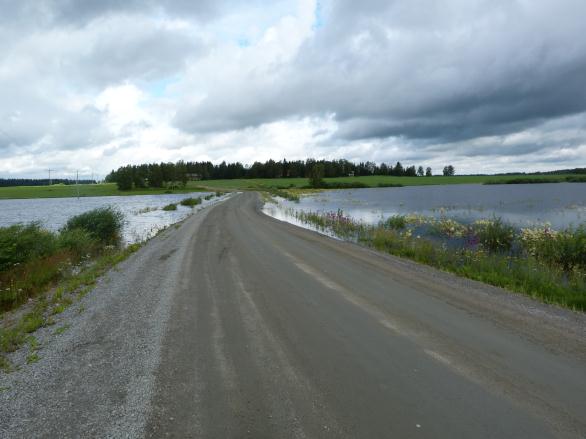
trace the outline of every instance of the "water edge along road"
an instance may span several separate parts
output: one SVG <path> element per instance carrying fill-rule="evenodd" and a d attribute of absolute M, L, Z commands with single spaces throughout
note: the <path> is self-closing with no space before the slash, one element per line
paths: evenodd
<path fill-rule="evenodd" d="M 258 194 L 244 193 L 196 214 L 177 227 L 169 229 L 107 275 L 87 297 L 84 313 L 71 317 L 71 328 L 40 350 L 41 362 L 0 378 L 0 385 L 11 389 L 0 393 L 0 437 L 61 437 L 344 438 L 537 438 L 546 437 L 577 438 L 586 436 L 586 324 L 584 315 L 537 303 L 532 300 L 330 238 L 273 219 L 261 213 Z"/>

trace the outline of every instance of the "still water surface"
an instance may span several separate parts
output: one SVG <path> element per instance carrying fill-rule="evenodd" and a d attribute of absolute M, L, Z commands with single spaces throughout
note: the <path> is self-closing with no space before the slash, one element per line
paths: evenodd
<path fill-rule="evenodd" d="M 348 216 L 372 224 L 393 215 L 402 214 L 418 214 L 423 216 L 452 218 L 464 223 L 468 223 L 484 218 L 498 217 L 518 227 L 548 223 L 556 229 L 579 225 L 586 222 L 586 183 L 560 183 L 554 184 L 498 185 L 460 185 L 416 186 L 396 188 L 378 188 L 326 191 L 302 197 L 299 203 L 279 199 L 278 206 L 266 204 L 265 212 L 279 219 L 297 223 L 288 212 L 288 208 L 305 211 L 322 212 L 331 212 L 340 209 Z"/>
<path fill-rule="evenodd" d="M 26 199 L 10 200 L 0 200 L 0 226 L 7 226 L 18 223 L 39 222 L 48 229 L 57 230 L 65 224 L 69 218 L 82 213 L 99 207 L 112 206 L 121 211 L 125 217 L 125 225 L 123 231 L 123 238 L 126 243 L 137 242 L 151 237 L 158 231 L 183 219 L 193 212 L 219 200 L 217 197 L 210 200 L 203 200 L 203 197 L 210 194 L 205 192 L 195 193 L 151 195 L 123 196 L 67 198 Z M 188 197 L 202 197 L 202 204 L 193 208 L 178 205 L 176 211 L 163 211 L 159 209 L 167 204 L 176 203 Z"/>

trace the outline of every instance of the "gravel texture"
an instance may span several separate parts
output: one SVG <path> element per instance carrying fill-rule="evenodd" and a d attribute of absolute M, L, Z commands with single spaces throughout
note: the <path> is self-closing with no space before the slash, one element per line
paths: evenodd
<path fill-rule="evenodd" d="M 57 324 L 40 330 L 34 334 L 41 344 L 38 354 L 41 359 L 36 363 L 22 366 L 19 370 L 8 374 L 0 372 L 0 438 L 64 437 L 142 437 L 153 388 L 153 376 L 158 364 L 162 338 L 169 316 L 169 309 L 178 268 L 192 236 L 210 210 L 204 209 L 194 214 L 179 225 L 172 226 L 147 243 L 138 251 L 101 278 L 94 289 L 81 300 L 59 316 Z M 54 331 L 65 324 L 70 326 L 62 334 L 53 335 Z M 23 349 L 13 359 L 20 363 L 27 349 Z"/>

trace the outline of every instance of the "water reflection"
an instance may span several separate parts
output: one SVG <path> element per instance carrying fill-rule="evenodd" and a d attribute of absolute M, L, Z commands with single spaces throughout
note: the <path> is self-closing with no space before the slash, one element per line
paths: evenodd
<path fill-rule="evenodd" d="M 279 199 L 279 205 L 271 208 L 268 204 L 265 210 L 268 214 L 290 222 L 298 221 L 287 213 L 287 209 L 293 209 L 317 212 L 330 212 L 342 209 L 346 215 L 370 224 L 374 224 L 393 215 L 415 214 L 437 218 L 441 217 L 450 218 L 466 223 L 485 218 L 498 217 L 518 227 L 549 223 L 554 229 L 562 229 L 571 225 L 576 226 L 586 221 L 586 185 L 579 183 L 561 183 L 557 184 L 509 185 L 467 185 L 417 186 L 398 188 L 380 188 L 326 191 L 302 197 L 299 203 Z"/>

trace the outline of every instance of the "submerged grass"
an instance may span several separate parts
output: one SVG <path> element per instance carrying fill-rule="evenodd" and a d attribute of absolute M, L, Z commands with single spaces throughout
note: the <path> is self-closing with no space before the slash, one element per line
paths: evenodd
<path fill-rule="evenodd" d="M 193 207 L 202 203 L 202 201 L 201 197 L 193 198 L 189 197 L 191 198 L 186 198 L 181 201 L 180 203 L 182 206 L 189 207 Z"/>
<path fill-rule="evenodd" d="M 525 294 L 548 303 L 555 303 L 575 310 L 586 311 L 586 230 L 584 226 L 555 232 L 548 228 L 523 229 L 519 231 L 499 218 L 478 221 L 469 225 L 461 224 L 453 220 L 444 218 L 437 219 L 411 216 L 394 216 L 376 225 L 368 225 L 346 216 L 340 211 L 325 213 L 295 211 L 294 216 L 299 220 L 341 238 L 349 239 L 397 256 L 403 257 L 475 280 Z M 414 236 L 413 230 L 425 226 L 432 236 L 445 238 L 439 241 L 425 238 L 420 235 Z M 463 246 L 446 246 L 446 239 L 462 239 Z"/>

